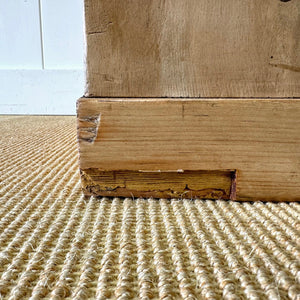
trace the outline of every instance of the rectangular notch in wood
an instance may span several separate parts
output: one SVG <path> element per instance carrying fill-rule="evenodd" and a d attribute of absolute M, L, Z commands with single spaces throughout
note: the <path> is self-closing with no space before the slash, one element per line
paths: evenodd
<path fill-rule="evenodd" d="M 236 183 L 236 172 L 232 170 L 202 171 L 184 171 L 182 170 L 165 172 L 155 171 L 101 171 L 97 169 L 88 169 L 86 170 L 81 170 L 82 179 L 82 183 L 84 190 L 87 195 L 115 196 L 132 197 L 179 198 L 193 198 L 197 197 L 211 199 L 235 199 Z"/>

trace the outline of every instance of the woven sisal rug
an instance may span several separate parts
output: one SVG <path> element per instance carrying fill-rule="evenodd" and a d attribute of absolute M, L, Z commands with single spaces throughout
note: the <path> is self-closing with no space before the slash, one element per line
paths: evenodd
<path fill-rule="evenodd" d="M 57 299 L 65 298 L 76 299 L 130 299 L 135 298 L 152 299 L 300 299 L 300 203 L 245 203 L 181 199 L 177 200 L 85 198 L 81 193 L 77 162 L 76 126 L 74 117 L 47 117 L 1 116 L 0 124 L 0 299 L 38 299 L 42 298 Z"/>

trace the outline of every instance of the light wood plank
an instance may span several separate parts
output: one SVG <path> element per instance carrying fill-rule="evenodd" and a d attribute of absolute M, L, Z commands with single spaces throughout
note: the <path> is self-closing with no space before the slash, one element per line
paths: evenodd
<path fill-rule="evenodd" d="M 86 173 L 90 169 L 98 169 L 99 172 L 124 170 L 137 171 L 175 171 L 179 170 L 194 171 L 237 170 L 237 200 L 265 200 L 284 201 L 300 200 L 300 99 L 241 99 L 114 99 L 91 99 L 81 98 L 78 103 L 78 135 L 80 154 L 80 169 Z"/>
<path fill-rule="evenodd" d="M 300 97 L 300 1 L 258 0 L 151 0 L 147 1 L 133 0 L 85 0 L 86 15 L 88 87 L 87 96 L 118 97 Z"/>

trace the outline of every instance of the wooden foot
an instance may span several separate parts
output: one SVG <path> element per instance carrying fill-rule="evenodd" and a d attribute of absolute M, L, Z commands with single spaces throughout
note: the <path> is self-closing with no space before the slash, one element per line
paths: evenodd
<path fill-rule="evenodd" d="M 78 102 L 78 136 L 82 182 L 85 193 L 102 196 L 122 196 L 178 198 L 199 197 L 217 199 L 292 201 L 300 200 L 300 99 L 148 99 L 128 98 L 121 99 L 99 98 L 81 98 Z"/>

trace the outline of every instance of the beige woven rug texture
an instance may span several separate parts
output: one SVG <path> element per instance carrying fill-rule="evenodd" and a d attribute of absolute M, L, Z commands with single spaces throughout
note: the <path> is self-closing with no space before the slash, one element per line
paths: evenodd
<path fill-rule="evenodd" d="M 39 299 L 43 298 L 58 299 L 64 298 L 77 299 L 136 299 L 300 299 L 300 239 L 300 203 L 244 203 L 220 201 L 190 200 L 176 200 L 85 198 L 81 193 L 77 161 L 76 126 L 75 117 L 48 117 L 0 116 L 0 123 L 0 266 L 0 299 Z"/>

